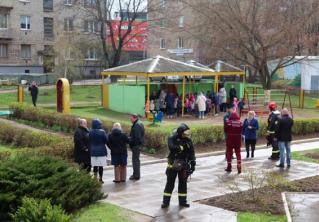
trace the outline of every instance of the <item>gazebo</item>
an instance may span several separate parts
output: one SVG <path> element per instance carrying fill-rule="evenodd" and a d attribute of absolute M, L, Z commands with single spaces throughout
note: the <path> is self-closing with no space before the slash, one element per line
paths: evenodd
<path fill-rule="evenodd" d="M 166 78 L 169 76 L 176 76 L 181 77 L 182 81 L 182 101 L 185 101 L 185 91 L 186 79 L 195 78 L 199 76 L 203 77 L 210 77 L 214 78 L 212 87 L 216 93 L 218 90 L 218 85 L 220 76 L 242 76 L 244 82 L 244 77 L 245 73 L 241 70 L 221 72 L 217 72 L 211 68 L 201 67 L 195 65 L 182 62 L 163 57 L 164 56 L 157 56 L 151 58 L 125 65 L 105 70 L 101 73 L 102 77 L 102 106 L 105 108 L 110 108 L 109 105 L 110 96 L 109 91 L 109 84 L 104 83 L 107 77 L 116 76 L 121 77 L 124 79 L 122 82 L 125 86 L 127 83 L 127 77 L 136 77 L 136 86 L 138 86 L 137 79 L 139 77 L 144 77 L 146 81 L 146 102 L 149 103 L 150 101 L 150 87 L 152 79 L 157 78 Z M 184 102 L 182 102 L 182 117 L 184 114 Z"/>

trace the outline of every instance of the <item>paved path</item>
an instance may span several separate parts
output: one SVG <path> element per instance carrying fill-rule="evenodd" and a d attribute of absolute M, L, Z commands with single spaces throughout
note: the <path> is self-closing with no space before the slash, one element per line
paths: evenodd
<path fill-rule="evenodd" d="M 174 192 L 170 208 L 166 210 L 159 209 L 166 180 L 165 173 L 166 163 L 159 163 L 146 165 L 142 166 L 142 180 L 134 182 L 130 181 L 124 184 L 115 184 L 111 182 L 113 179 L 113 171 L 108 169 L 105 173 L 104 178 L 105 183 L 102 190 L 110 194 L 106 201 L 152 217 L 152 221 L 159 222 L 181 221 L 186 222 L 204 222 L 209 221 L 224 222 L 228 222 L 236 221 L 237 213 L 214 207 L 203 205 L 194 201 L 225 194 L 230 192 L 224 185 L 228 182 L 237 181 L 243 190 L 248 189 L 247 183 L 243 180 L 243 176 L 248 170 L 254 170 L 279 171 L 290 180 L 294 180 L 312 176 L 319 174 L 319 165 L 297 161 L 292 161 L 292 166 L 289 170 L 285 169 L 281 170 L 275 167 L 275 162 L 270 161 L 266 158 L 271 153 L 271 149 L 256 150 L 255 159 L 243 160 L 243 174 L 238 176 L 235 172 L 227 175 L 224 171 L 225 164 L 224 155 L 204 157 L 198 158 L 196 171 L 188 184 L 189 188 L 189 194 L 188 199 L 191 203 L 190 209 L 179 209 L 176 190 Z M 312 142 L 310 143 L 297 144 L 292 146 L 292 151 L 312 149 L 319 147 L 319 142 Z M 129 167 L 128 176 L 132 172 Z"/>

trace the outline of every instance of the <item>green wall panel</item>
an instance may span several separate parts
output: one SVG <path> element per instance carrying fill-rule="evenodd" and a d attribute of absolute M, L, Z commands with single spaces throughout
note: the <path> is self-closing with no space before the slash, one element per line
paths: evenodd
<path fill-rule="evenodd" d="M 144 111 L 145 91 L 145 87 L 143 86 L 129 86 L 125 85 L 111 84 L 113 85 L 109 85 L 109 109 L 115 111 L 125 113 L 133 113 L 141 115 L 144 115 Z"/>

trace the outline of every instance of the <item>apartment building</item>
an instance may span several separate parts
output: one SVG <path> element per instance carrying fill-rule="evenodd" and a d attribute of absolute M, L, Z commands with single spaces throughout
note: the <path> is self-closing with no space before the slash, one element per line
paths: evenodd
<path fill-rule="evenodd" d="M 149 18 L 149 29 L 147 41 L 147 51 L 149 57 L 160 55 L 182 61 L 195 60 L 200 62 L 201 58 L 200 57 L 201 53 L 199 40 L 194 37 L 194 33 L 192 33 L 194 24 L 193 23 L 195 14 L 192 9 L 188 4 L 186 0 L 153 0 L 149 7 L 148 20 Z"/>
<path fill-rule="evenodd" d="M 100 61 L 98 57 L 97 49 L 94 46 L 90 47 L 90 43 L 98 40 L 99 28 L 98 23 L 86 15 L 82 14 L 79 7 L 84 8 L 94 6 L 96 0 L 85 0 L 81 1 L 71 0 L 0 0 L 0 73 L 47 73 L 54 72 L 55 67 L 63 62 L 61 58 L 57 58 L 55 54 L 56 46 L 61 44 L 60 40 L 63 36 L 67 36 L 71 43 L 76 38 L 80 38 L 84 39 L 89 43 L 81 50 L 85 50 L 84 54 L 83 61 L 79 67 L 85 75 L 97 75 L 101 69 Z M 72 57 L 71 47 L 63 48 L 64 58 L 70 60 L 77 59 Z"/>

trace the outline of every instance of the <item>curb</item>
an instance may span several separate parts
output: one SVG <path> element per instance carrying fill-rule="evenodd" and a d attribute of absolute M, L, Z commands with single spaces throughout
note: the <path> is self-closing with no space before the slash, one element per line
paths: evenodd
<path fill-rule="evenodd" d="M 282 195 L 282 198 L 283 202 L 286 215 L 287 219 L 287 222 L 292 222 L 291 214 L 290 213 L 288 204 L 286 196 L 286 192 L 284 192 L 280 195 Z"/>

